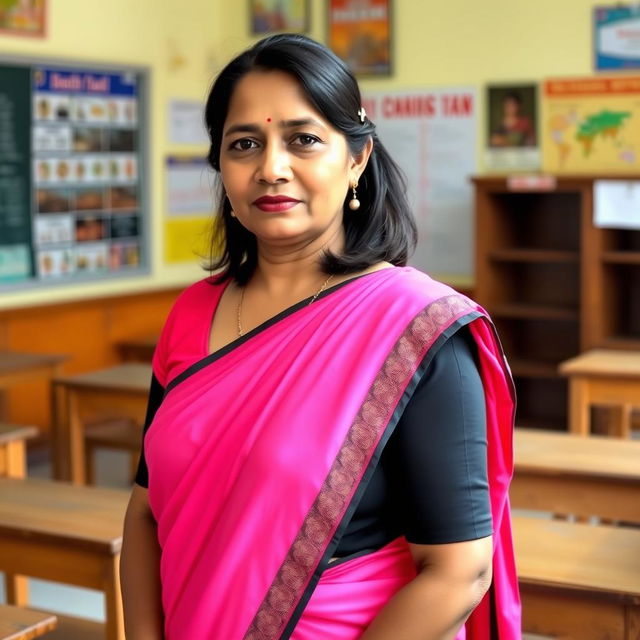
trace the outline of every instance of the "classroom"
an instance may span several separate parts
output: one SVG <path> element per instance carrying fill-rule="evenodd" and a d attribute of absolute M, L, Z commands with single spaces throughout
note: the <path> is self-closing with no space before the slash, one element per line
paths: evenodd
<path fill-rule="evenodd" d="M 442 3 L 426 0 L 5 0 L 0 3 L 0 640 L 578 640 L 640 640 L 640 6 L 601 0 L 493 0 Z"/>

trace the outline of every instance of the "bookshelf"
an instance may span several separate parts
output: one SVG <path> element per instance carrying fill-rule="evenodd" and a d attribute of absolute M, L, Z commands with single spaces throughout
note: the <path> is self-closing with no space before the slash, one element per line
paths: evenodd
<path fill-rule="evenodd" d="M 508 176 L 474 177 L 476 218 L 476 277 L 475 298 L 491 315 L 497 327 L 515 379 L 518 396 L 517 425 L 565 431 L 567 422 L 567 381 L 556 373 L 559 363 L 590 348 L 640 349 L 640 231 L 596 228 L 593 224 L 593 184 L 600 176 L 560 176 L 542 181 L 537 190 L 535 180 L 526 182 L 525 189 L 511 187 Z M 630 175 L 618 178 L 607 175 L 606 179 L 634 179 Z"/>

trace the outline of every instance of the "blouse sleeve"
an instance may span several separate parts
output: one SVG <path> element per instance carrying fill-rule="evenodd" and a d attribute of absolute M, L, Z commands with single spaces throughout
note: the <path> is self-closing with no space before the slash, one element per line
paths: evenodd
<path fill-rule="evenodd" d="M 487 470 L 486 412 L 483 386 L 476 361 L 477 354 L 474 341 L 467 327 L 463 327 L 445 342 L 428 367 L 387 446 L 385 465 L 389 463 L 393 471 L 390 475 L 394 500 L 407 541 L 418 544 L 442 544 L 481 538 L 492 534 L 492 527 Z"/>
<path fill-rule="evenodd" d="M 141 449 L 141 453 L 135 479 L 135 483 L 145 488 L 148 488 L 148 471 L 144 451 L 144 437 L 163 399 L 165 390 L 158 380 L 154 372 L 151 381 L 143 434 L 143 441 Z"/>

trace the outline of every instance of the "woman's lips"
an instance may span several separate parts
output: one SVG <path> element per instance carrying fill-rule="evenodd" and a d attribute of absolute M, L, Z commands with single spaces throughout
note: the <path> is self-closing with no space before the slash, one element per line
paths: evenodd
<path fill-rule="evenodd" d="M 261 210 L 267 212 L 281 212 L 290 209 L 299 203 L 299 200 L 286 196 L 264 196 L 255 200 L 253 204 Z"/>

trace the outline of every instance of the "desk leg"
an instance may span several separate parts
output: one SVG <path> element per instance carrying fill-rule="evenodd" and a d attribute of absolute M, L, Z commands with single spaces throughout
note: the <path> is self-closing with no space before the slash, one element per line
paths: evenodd
<path fill-rule="evenodd" d="M 577 377 L 571 377 L 569 385 L 569 430 L 572 434 L 590 436 L 590 401 L 587 381 Z"/>
<path fill-rule="evenodd" d="M 5 571 L 5 590 L 7 603 L 16 606 L 27 606 L 29 603 L 28 588 L 28 578 L 25 576 L 7 573 Z"/>
<path fill-rule="evenodd" d="M 8 397 L 7 390 L 3 388 L 0 388 L 0 422 L 9 422 L 8 407 Z"/>
<path fill-rule="evenodd" d="M 53 413 L 52 418 L 52 437 L 53 477 L 57 480 L 70 480 L 69 439 L 68 394 L 65 386 L 61 384 L 53 382 L 51 389 L 51 404 Z"/>
<path fill-rule="evenodd" d="M 26 445 L 24 440 L 18 440 L 7 443 L 6 448 L 6 467 L 4 471 L 7 477 L 20 478 L 26 477 Z"/>
<path fill-rule="evenodd" d="M 84 432 L 84 426 L 79 413 L 79 406 L 77 394 L 74 390 L 69 390 L 67 403 L 68 413 L 68 448 L 70 478 L 73 484 L 82 485 L 86 483 L 85 471 L 85 455 Z"/>
<path fill-rule="evenodd" d="M 105 601 L 106 627 L 106 640 L 125 640 L 122 598 L 120 587 L 119 565 L 120 561 L 120 556 L 119 554 L 107 560 L 107 566 L 105 566 L 105 581 L 104 585 Z"/>

